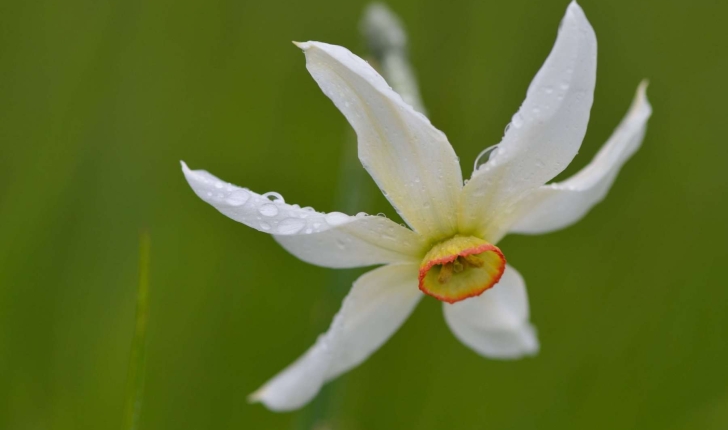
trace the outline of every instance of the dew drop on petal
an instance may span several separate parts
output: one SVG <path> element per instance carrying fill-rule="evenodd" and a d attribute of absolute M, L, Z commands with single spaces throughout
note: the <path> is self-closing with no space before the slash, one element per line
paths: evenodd
<path fill-rule="evenodd" d="M 285 203 L 284 199 L 283 198 L 280 193 L 274 192 L 268 192 L 262 195 L 262 197 L 277 203 Z"/>
<path fill-rule="evenodd" d="M 231 193 L 226 200 L 227 203 L 232 206 L 241 206 L 246 203 L 249 198 L 249 192 L 242 190 L 238 190 Z"/>
<path fill-rule="evenodd" d="M 222 189 L 224 186 L 223 182 L 217 182 L 214 184 L 215 188 Z"/>
<path fill-rule="evenodd" d="M 498 145 L 497 144 L 489 147 L 480 152 L 480 153 L 476 158 L 474 165 L 474 171 L 477 171 L 480 167 L 488 162 L 493 152 L 497 149 Z"/>
<path fill-rule="evenodd" d="M 279 223 L 276 231 L 280 234 L 294 234 L 301 230 L 305 225 L 305 221 L 300 219 L 292 218 L 287 218 Z"/>
<path fill-rule="evenodd" d="M 336 226 L 344 223 L 349 220 L 349 216 L 343 213 L 339 212 L 332 212 L 325 215 L 325 221 L 332 226 Z"/>
<path fill-rule="evenodd" d="M 511 122 L 512 126 L 516 128 L 520 128 L 523 124 L 524 121 L 522 116 L 518 111 L 517 113 L 513 115 Z"/>
<path fill-rule="evenodd" d="M 272 217 L 277 215 L 279 211 L 278 212 L 278 208 L 275 205 L 271 204 L 265 204 L 259 208 L 259 210 L 260 214 L 268 217 Z"/>
<path fill-rule="evenodd" d="M 263 230 L 270 230 L 271 227 L 270 224 L 269 224 L 265 222 L 261 222 L 260 224 L 260 228 Z"/>

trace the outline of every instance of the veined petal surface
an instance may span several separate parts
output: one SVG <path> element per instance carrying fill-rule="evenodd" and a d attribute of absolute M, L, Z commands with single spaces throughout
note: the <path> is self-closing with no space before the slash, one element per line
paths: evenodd
<path fill-rule="evenodd" d="M 350 216 L 339 212 L 321 213 L 309 208 L 301 208 L 297 205 L 286 204 L 278 193 L 258 194 L 223 181 L 204 170 L 190 170 L 183 161 L 182 168 L 188 183 L 199 197 L 230 218 L 263 232 L 275 235 L 277 241 L 286 249 L 297 257 L 307 262 L 327 267 L 344 268 L 408 261 L 416 261 L 422 252 L 422 238 L 412 231 L 384 217 L 364 215 Z"/>
<path fill-rule="evenodd" d="M 375 269 L 361 276 L 354 284 L 329 328 L 304 355 L 250 396 L 250 401 L 260 401 L 273 411 L 284 411 L 300 408 L 311 400 L 325 383 L 358 365 L 366 359 L 394 334 L 411 313 L 423 295 L 417 288 L 417 266 L 413 264 L 395 264 Z"/>
<path fill-rule="evenodd" d="M 495 244 L 493 229 L 497 231 L 499 223 L 511 216 L 516 202 L 560 173 L 571 161 L 578 151 L 585 134 L 592 104 L 596 73 L 596 39 L 592 28 L 580 7 L 573 1 L 569 6 L 560 26 L 556 42 L 550 54 L 529 87 L 526 98 L 519 110 L 514 116 L 501 142 L 491 156 L 488 162 L 475 171 L 463 190 L 460 212 L 461 231 L 472 232 Z"/>
<path fill-rule="evenodd" d="M 439 239 L 453 235 L 457 228 L 457 205 L 462 185 L 462 176 L 457 158 L 445 135 L 434 127 L 425 116 L 417 112 L 402 99 L 369 64 L 343 47 L 317 42 L 298 43 L 306 55 L 307 68 L 324 92 L 344 115 L 355 130 L 358 137 L 358 152 L 360 160 L 397 211 L 410 226 L 419 233 L 433 239 Z"/>
<path fill-rule="evenodd" d="M 520 203 L 520 216 L 510 230 L 515 233 L 540 234 L 564 228 L 578 221 L 595 205 L 605 197 L 624 163 L 637 151 L 644 137 L 647 123 L 652 111 L 646 96 L 646 84 L 644 81 L 638 88 L 637 93 L 627 114 L 607 142 L 588 165 L 572 177 L 562 182 L 543 186 Z"/>
<path fill-rule="evenodd" d="M 535 330 L 529 321 L 529 305 L 524 281 L 520 274 L 511 266 L 507 265 L 505 272 L 497 284 L 479 296 L 452 304 L 443 303 L 443 309 L 446 322 L 456 337 L 479 354 L 489 358 L 502 359 L 515 359 L 527 355 L 535 355 L 538 351 L 539 345 Z"/>

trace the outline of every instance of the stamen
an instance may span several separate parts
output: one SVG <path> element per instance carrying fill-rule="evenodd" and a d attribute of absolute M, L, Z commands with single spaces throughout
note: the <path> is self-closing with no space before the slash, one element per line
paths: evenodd
<path fill-rule="evenodd" d="M 443 284 L 448 282 L 451 278 L 453 273 L 453 264 L 449 263 L 447 263 L 442 265 L 439 273 L 438 278 L 439 283 Z"/>
<path fill-rule="evenodd" d="M 453 269 L 455 273 L 460 273 L 466 268 L 460 260 L 460 258 L 458 258 L 452 263 L 453 265 Z"/>
<path fill-rule="evenodd" d="M 481 266 L 482 268 L 485 263 L 481 258 L 476 255 L 471 254 L 460 258 L 463 258 L 467 264 L 473 267 L 480 268 Z"/>

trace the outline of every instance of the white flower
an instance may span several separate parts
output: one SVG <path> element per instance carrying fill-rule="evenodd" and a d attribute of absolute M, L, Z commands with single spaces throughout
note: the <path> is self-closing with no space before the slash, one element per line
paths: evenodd
<path fill-rule="evenodd" d="M 314 397 L 322 385 L 363 362 L 399 328 L 423 296 L 423 292 L 443 300 L 444 319 L 457 338 L 477 352 L 491 358 L 510 359 L 537 353 L 539 345 L 531 322 L 524 280 L 506 261 L 495 244 L 508 233 L 544 233 L 566 227 L 578 220 L 604 197 L 622 165 L 639 148 L 651 110 L 645 96 L 645 84 L 641 85 L 626 117 L 590 164 L 567 181 L 545 185 L 568 165 L 576 155 L 586 131 L 594 91 L 596 68 L 596 39 L 592 28 L 577 3 L 571 3 L 561 24 L 555 46 L 528 89 L 527 96 L 499 144 L 486 163 L 479 167 L 465 185 L 457 157 L 445 135 L 431 125 L 428 119 L 404 102 L 369 64 L 342 47 L 316 42 L 297 44 L 305 53 L 308 71 L 357 132 L 359 159 L 411 230 L 381 216 L 324 213 L 285 203 L 278 193 L 259 194 L 225 183 L 203 170 L 192 171 L 182 162 L 183 173 L 198 196 L 232 219 L 272 235 L 287 250 L 306 262 L 335 269 L 383 264 L 357 279 L 330 327 L 304 355 L 250 396 L 251 400 L 262 402 L 272 410 L 289 410 L 301 407 Z"/>

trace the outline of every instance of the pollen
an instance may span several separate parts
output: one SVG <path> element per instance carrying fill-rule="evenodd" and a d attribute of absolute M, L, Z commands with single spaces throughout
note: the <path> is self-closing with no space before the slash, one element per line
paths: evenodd
<path fill-rule="evenodd" d="M 457 235 L 449 239 L 435 244 L 425 256 L 420 266 L 419 277 L 419 287 L 421 291 L 442 301 L 453 303 L 479 295 L 496 284 L 499 280 L 505 269 L 506 260 L 499 248 L 477 237 Z"/>

